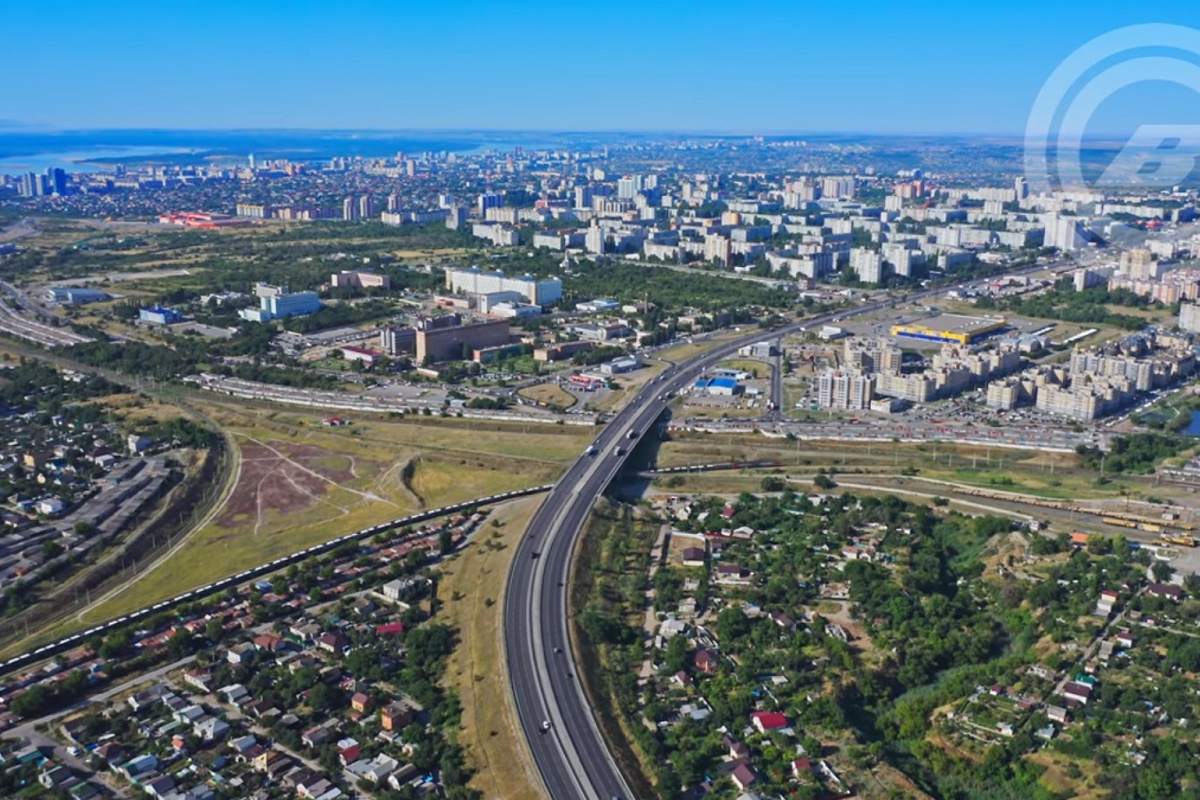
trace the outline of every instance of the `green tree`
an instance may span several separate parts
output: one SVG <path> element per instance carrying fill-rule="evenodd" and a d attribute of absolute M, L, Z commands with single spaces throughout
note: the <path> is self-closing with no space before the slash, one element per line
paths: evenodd
<path fill-rule="evenodd" d="M 665 670 L 673 674 L 686 668 L 688 651 L 686 638 L 681 635 L 676 635 L 670 639 L 663 655 L 663 662 Z"/>
<path fill-rule="evenodd" d="M 836 488 L 836 483 L 828 476 L 824 474 L 819 474 L 814 477 L 813 484 L 816 488 L 826 491 Z"/>
<path fill-rule="evenodd" d="M 783 478 L 776 476 L 767 476 L 762 479 L 760 485 L 763 492 L 772 493 L 783 491 L 786 487 L 786 483 Z"/>

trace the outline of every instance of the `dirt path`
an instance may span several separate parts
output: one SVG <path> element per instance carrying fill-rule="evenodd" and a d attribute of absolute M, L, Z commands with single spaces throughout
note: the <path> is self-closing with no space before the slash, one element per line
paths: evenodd
<path fill-rule="evenodd" d="M 322 474 L 306 466 L 302 463 L 284 454 L 279 450 L 260 440 L 241 434 L 234 434 L 238 436 L 244 436 L 248 441 L 258 445 L 274 455 L 281 461 L 317 479 L 334 487 L 342 489 L 370 501 L 385 503 L 396 508 L 402 508 L 399 504 L 371 492 L 365 492 L 344 486 Z"/>

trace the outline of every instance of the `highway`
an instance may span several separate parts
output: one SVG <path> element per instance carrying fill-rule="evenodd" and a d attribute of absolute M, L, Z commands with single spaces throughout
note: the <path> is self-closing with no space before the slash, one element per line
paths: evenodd
<path fill-rule="evenodd" d="M 670 397 L 692 384 L 703 371 L 735 354 L 739 347 L 881 310 L 896 303 L 890 298 L 805 319 L 769 331 L 757 330 L 720 344 L 691 359 L 671 367 L 643 387 L 624 409 L 614 416 L 593 443 L 553 487 L 531 521 L 510 567 L 503 616 L 506 657 L 511 692 L 519 723 L 548 796 L 556 800 L 579 798 L 583 800 L 631 800 L 634 796 L 605 743 L 577 675 L 577 655 L 572 649 L 568 632 L 568 582 L 574 550 L 590 510 L 625 463 L 631 449 L 664 412 Z M 918 302 L 959 287 L 940 287 L 911 293 L 900 303 Z M 1044 270 L 1054 265 L 1037 265 L 1009 273 L 1016 276 Z"/>
<path fill-rule="evenodd" d="M 633 798 L 600 733 L 579 681 L 568 632 L 567 585 L 575 544 L 593 504 L 620 470 L 629 452 L 647 430 L 655 425 L 671 397 L 692 383 L 702 371 L 731 356 L 744 344 L 799 331 L 799 322 L 769 332 L 757 331 L 721 344 L 679 366 L 671 367 L 644 387 L 634 400 L 611 420 L 584 455 L 559 480 L 533 518 L 511 566 L 504 608 L 505 642 L 511 689 L 519 721 L 549 797 L 600 800 Z M 878 310 L 887 304 L 873 303 L 851 312 L 838 312 L 804 320 L 804 326 L 826 324 L 834 318 Z"/>
<path fill-rule="evenodd" d="M 6 300 L 1 300 L 0 305 L 0 331 L 48 348 L 59 346 L 67 347 L 76 344 L 92 341 L 75 333 L 68 328 L 57 327 L 27 318 L 10 306 Z M 0 292 L 13 299 L 20 307 L 38 316 L 47 316 L 54 319 L 17 289 L 8 283 L 0 282 Z"/>

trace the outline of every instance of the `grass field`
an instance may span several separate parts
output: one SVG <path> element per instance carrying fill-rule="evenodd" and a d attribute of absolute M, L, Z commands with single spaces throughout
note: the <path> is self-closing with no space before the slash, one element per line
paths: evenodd
<path fill-rule="evenodd" d="M 78 622 L 88 624 L 118 615 L 246 568 L 369 526 L 425 509 L 553 481 L 586 445 L 591 429 L 531 425 L 528 430 L 436 420 L 409 421 L 369 419 L 344 428 L 321 428 L 318 415 L 288 412 L 265 412 L 261 415 L 220 403 L 204 409 L 233 434 L 241 451 L 236 486 L 224 506 L 173 554 L 145 570 L 133 581 L 100 600 Z"/>
<path fill-rule="evenodd" d="M 147 396 L 128 392 L 84 401 L 83 405 L 100 405 L 118 418 L 134 424 L 141 423 L 151 424 L 175 419 L 181 415 L 180 409 L 173 405 L 157 401 Z"/>
<path fill-rule="evenodd" d="M 1165 484 L 1155 485 L 1152 476 L 1118 476 L 1103 485 L 1097 485 L 1095 472 L 1078 468 L 1074 454 L 992 449 L 962 445 L 908 444 L 804 441 L 795 442 L 752 435 L 731 434 L 676 433 L 658 449 L 658 467 L 681 466 L 719 461 L 777 460 L 784 471 L 806 475 L 820 467 L 837 469 L 847 481 L 862 480 L 871 475 L 891 475 L 914 471 L 932 487 L 941 482 L 1054 499 L 1096 499 L 1148 495 L 1184 500 L 1187 488 Z M 724 479 L 694 475 L 687 478 L 690 488 L 712 490 Z M 752 481 L 737 479 L 732 485 L 742 489 Z M 719 473 L 732 480 L 738 476 L 728 473 Z"/>
<path fill-rule="evenodd" d="M 719 363 L 719 367 L 742 371 L 761 378 L 767 378 L 770 374 L 770 366 L 767 362 L 753 359 L 730 359 Z"/>
<path fill-rule="evenodd" d="M 449 455 L 492 455 L 512 459 L 559 462 L 564 466 L 578 456 L 593 436 L 590 428 L 575 426 L 559 426 L 540 423 L 499 422 L 433 417 L 408 417 L 401 419 L 375 414 L 359 414 L 343 411 L 338 416 L 353 422 L 348 428 L 325 428 L 320 424 L 324 414 L 291 408 L 285 410 L 252 401 L 230 402 L 218 396 L 196 392 L 192 396 L 208 415 L 222 425 L 234 427 L 245 426 L 249 417 L 252 425 L 288 434 L 303 432 L 332 439 L 351 438 L 375 447 L 410 447 L 422 450 L 436 450 Z"/>
<path fill-rule="evenodd" d="M 1061 796 L 1069 796 L 1078 800 L 1097 800 L 1108 795 L 1109 791 L 1103 784 L 1098 765 L 1089 759 L 1074 759 L 1050 749 L 1046 749 L 1025 757 L 1028 761 L 1046 769 L 1039 781 L 1043 786 Z M 1079 770 L 1077 777 L 1071 777 L 1072 766 Z"/>
<path fill-rule="evenodd" d="M 473 543 L 444 566 L 440 595 L 445 598 L 442 616 L 458 630 L 459 644 L 447 663 L 446 683 L 460 698 L 463 710 L 459 741 L 467 752 L 469 764 L 477 772 L 470 785 L 488 798 L 511 800 L 538 800 L 541 796 L 528 753 L 513 716 L 506 676 L 501 620 L 505 585 L 511 559 L 530 519 L 542 499 L 534 496 L 504 506 L 492 516 L 502 527 L 485 526 Z"/>
<path fill-rule="evenodd" d="M 763 407 L 742 407 L 735 405 L 724 407 L 713 407 L 684 403 L 683 412 L 686 416 L 713 420 L 725 418 L 732 419 L 756 419 L 762 417 L 765 412 Z"/>
<path fill-rule="evenodd" d="M 783 388 L 782 412 L 789 417 L 794 417 L 806 412 L 813 413 L 807 408 L 799 408 L 795 405 L 804 397 L 808 383 L 808 379 L 785 379 L 782 384 Z"/>
<path fill-rule="evenodd" d="M 745 331 L 734 331 L 730 330 L 722 333 L 711 338 L 698 343 L 676 345 L 656 353 L 654 358 L 676 363 L 688 359 L 706 351 L 717 344 L 743 335 Z"/>
<path fill-rule="evenodd" d="M 1121 314 L 1138 317 L 1146 320 L 1149 322 L 1163 322 L 1171 320 L 1172 316 L 1169 310 L 1163 307 L 1153 308 L 1136 308 L 1114 304 L 1106 304 L 1105 307 L 1110 313 Z"/>

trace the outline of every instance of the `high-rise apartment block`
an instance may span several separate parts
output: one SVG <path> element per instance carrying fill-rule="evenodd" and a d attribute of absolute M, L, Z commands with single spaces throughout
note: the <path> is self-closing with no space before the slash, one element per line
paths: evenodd
<path fill-rule="evenodd" d="M 1142 248 L 1135 248 L 1122 253 L 1120 259 L 1120 272 L 1135 281 L 1155 281 L 1162 277 L 1162 270 L 1159 262 L 1155 260 L 1150 250 Z"/>
<path fill-rule="evenodd" d="M 818 405 L 823 409 L 846 410 L 865 410 L 870 408 L 874 392 L 875 378 L 853 370 L 838 370 L 824 373 L 818 377 Z"/>
<path fill-rule="evenodd" d="M 1200 304 L 1194 303 L 1181 303 L 1178 323 L 1181 330 L 1193 333 L 1200 333 Z"/>
<path fill-rule="evenodd" d="M 880 252 L 864 248 L 853 248 L 851 252 L 850 265 L 862 283 L 877 284 L 882 282 L 884 277 L 883 262 Z"/>
<path fill-rule="evenodd" d="M 495 193 L 485 193 L 479 195 L 477 199 L 477 210 L 478 214 L 481 218 L 485 216 L 488 209 L 493 208 L 498 208 L 504 206 L 504 195 Z"/>

